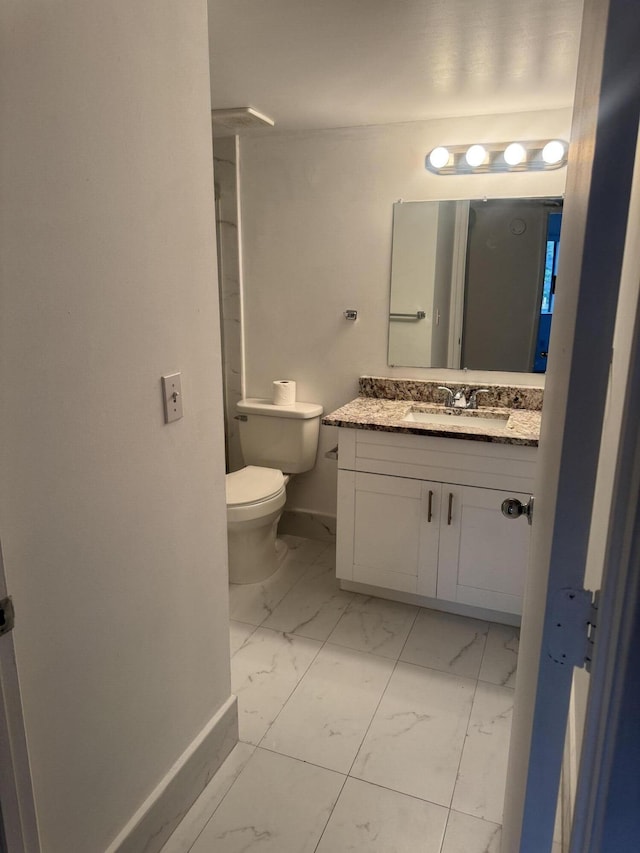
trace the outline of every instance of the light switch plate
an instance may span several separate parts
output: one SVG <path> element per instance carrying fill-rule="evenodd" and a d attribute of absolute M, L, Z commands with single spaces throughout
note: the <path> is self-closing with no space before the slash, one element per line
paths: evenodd
<path fill-rule="evenodd" d="M 181 373 L 178 372 L 173 374 L 162 377 L 162 385 L 165 419 L 165 423 L 169 423 L 183 418 L 183 407 L 181 385 Z"/>

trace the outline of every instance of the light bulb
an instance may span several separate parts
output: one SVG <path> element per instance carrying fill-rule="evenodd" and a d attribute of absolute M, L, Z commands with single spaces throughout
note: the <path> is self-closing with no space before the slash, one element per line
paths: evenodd
<path fill-rule="evenodd" d="M 507 164 L 511 166 L 517 166 L 526 160 L 526 149 L 519 143 L 512 143 L 504 150 L 504 159 Z"/>
<path fill-rule="evenodd" d="M 466 151 L 465 159 L 470 167 L 475 168 L 481 165 L 484 161 L 486 157 L 486 149 L 481 145 L 477 144 L 472 146 Z"/>
<path fill-rule="evenodd" d="M 440 169 L 448 164 L 450 156 L 448 149 L 445 147 L 440 146 L 433 149 L 429 155 L 429 162 L 433 168 Z"/>
<path fill-rule="evenodd" d="M 557 140 L 552 140 L 545 145 L 542 151 L 542 160 L 549 165 L 552 165 L 556 164 L 562 160 L 565 154 L 565 147 L 563 143 Z"/>

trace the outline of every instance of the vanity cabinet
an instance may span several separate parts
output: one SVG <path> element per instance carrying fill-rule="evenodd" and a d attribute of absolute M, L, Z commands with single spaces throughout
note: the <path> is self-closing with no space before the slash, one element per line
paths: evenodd
<path fill-rule="evenodd" d="M 514 614 L 520 614 L 531 532 L 526 520 L 507 520 L 501 513 L 502 500 L 511 496 L 527 502 L 533 485 L 536 451 L 534 447 L 343 428 L 339 429 L 337 576 L 345 580 L 432 599 Z"/>

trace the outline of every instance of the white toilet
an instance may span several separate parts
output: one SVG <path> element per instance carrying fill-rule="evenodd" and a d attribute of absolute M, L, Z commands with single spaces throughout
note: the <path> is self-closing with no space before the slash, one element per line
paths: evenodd
<path fill-rule="evenodd" d="M 227 520 L 229 557 L 229 578 L 232 583 L 246 584 L 264 580 L 276 571 L 284 545 L 276 540 L 277 527 L 286 499 L 286 484 L 290 475 L 310 470 L 315 465 L 322 408 L 319 404 L 299 402 L 286 406 L 275 405 L 268 399 L 248 398 L 237 403 L 241 447 L 246 468 L 226 475 Z"/>

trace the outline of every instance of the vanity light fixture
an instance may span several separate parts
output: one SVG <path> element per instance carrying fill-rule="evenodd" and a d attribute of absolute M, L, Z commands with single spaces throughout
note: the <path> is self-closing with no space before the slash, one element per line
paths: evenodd
<path fill-rule="evenodd" d="M 542 151 L 542 158 L 546 164 L 551 165 L 558 163 L 565 157 L 565 147 L 564 143 L 558 140 L 552 140 L 545 145 Z"/>
<path fill-rule="evenodd" d="M 526 148 L 519 143 L 512 143 L 504 150 L 504 161 L 510 166 L 515 166 L 519 165 L 525 161 L 527 156 Z"/>
<path fill-rule="evenodd" d="M 474 169 L 479 167 L 484 164 L 487 158 L 487 151 L 482 145 L 474 144 L 468 148 L 465 154 L 465 159 L 468 165 Z"/>
<path fill-rule="evenodd" d="M 432 150 L 429 155 L 429 163 L 436 169 L 441 169 L 448 164 L 451 156 L 449 150 L 445 147 L 440 146 Z"/>
<path fill-rule="evenodd" d="M 425 168 L 435 174 L 446 175 L 481 174 L 503 172 L 540 171 L 555 169 L 565 166 L 567 162 L 568 143 L 559 139 L 447 146 L 437 146 L 425 158 Z"/>

